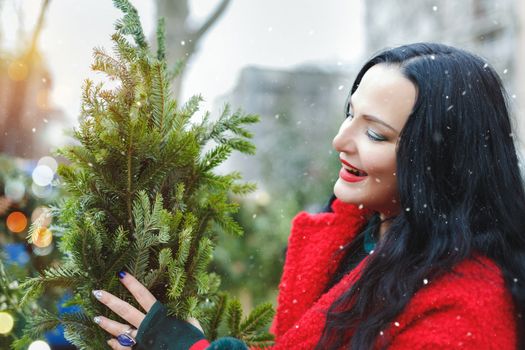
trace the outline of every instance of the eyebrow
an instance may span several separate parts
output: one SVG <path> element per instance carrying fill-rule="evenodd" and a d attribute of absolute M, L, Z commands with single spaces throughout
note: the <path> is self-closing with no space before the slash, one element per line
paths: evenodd
<path fill-rule="evenodd" d="M 362 117 L 367 120 L 369 121 L 378 123 L 392 130 L 397 133 L 399 133 L 397 130 L 382 120 L 377 117 L 370 115 L 363 114 Z M 349 104 L 353 109 L 353 105 L 350 99 Z"/>

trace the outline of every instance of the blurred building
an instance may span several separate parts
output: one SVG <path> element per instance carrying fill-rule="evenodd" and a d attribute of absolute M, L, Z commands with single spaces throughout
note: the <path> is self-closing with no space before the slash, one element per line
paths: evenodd
<path fill-rule="evenodd" d="M 325 184 L 333 185 L 332 180 L 338 176 L 336 171 L 331 178 L 329 168 L 337 163 L 330 144 L 343 118 L 344 102 L 350 88 L 351 80 L 349 74 L 352 70 L 336 66 L 333 68 L 301 67 L 291 71 L 250 67 L 243 70 L 233 91 L 219 99 L 216 103 L 221 105 L 227 102 L 235 108 L 241 106 L 244 112 L 258 114 L 262 118 L 259 123 L 249 129 L 254 132 L 254 142 L 257 148 L 256 156 L 233 155 L 227 167 L 242 171 L 244 179 L 257 181 L 259 189 L 286 194 L 294 193 L 294 186 L 305 198 L 305 203 L 309 202 L 307 198 L 314 197 L 317 189 Z M 316 199 L 327 197 L 326 193 Z"/>
<path fill-rule="evenodd" d="M 525 6 L 521 0 L 390 0 L 367 0 L 365 4 L 367 52 L 371 55 L 380 49 L 418 41 L 435 41 L 453 45 L 475 52 L 488 60 L 496 69 L 503 79 L 509 94 L 512 98 L 517 119 L 520 137 L 525 141 L 525 120 L 523 111 L 525 110 L 525 73 L 520 64 L 525 57 L 523 27 L 525 23 Z"/>

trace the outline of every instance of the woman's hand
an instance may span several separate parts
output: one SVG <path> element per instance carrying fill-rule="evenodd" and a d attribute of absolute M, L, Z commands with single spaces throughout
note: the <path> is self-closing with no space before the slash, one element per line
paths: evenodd
<path fill-rule="evenodd" d="M 106 331 L 115 337 L 121 336 L 129 339 L 130 335 L 133 342 L 137 334 L 137 330 L 145 317 L 145 313 L 137 309 L 128 303 L 105 291 L 99 290 L 95 290 L 93 293 L 95 297 L 127 322 L 127 324 L 115 321 L 102 316 L 96 316 L 93 321 Z M 147 313 L 156 301 L 156 299 L 145 286 L 128 273 L 121 271 L 118 275 L 120 280 L 130 292 L 141 307 Z M 108 340 L 108 344 L 112 349 L 125 350 L 132 348 L 129 346 L 124 346 L 119 343 L 116 338 Z M 200 324 L 194 318 L 187 321 L 202 331 Z"/>

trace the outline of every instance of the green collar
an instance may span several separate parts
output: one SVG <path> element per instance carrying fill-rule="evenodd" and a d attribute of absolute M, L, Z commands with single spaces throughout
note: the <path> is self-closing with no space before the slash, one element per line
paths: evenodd
<path fill-rule="evenodd" d="M 377 241 L 377 233 L 379 226 L 380 221 L 380 217 L 378 213 L 372 216 L 368 222 L 364 230 L 364 250 L 368 255 L 373 249 L 374 251 Z"/>

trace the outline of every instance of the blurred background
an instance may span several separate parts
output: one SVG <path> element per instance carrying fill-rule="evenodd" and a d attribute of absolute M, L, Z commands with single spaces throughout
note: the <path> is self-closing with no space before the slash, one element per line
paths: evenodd
<path fill-rule="evenodd" d="M 525 57 L 525 2 L 517 0 L 324 0 L 263 0 L 135 0 L 146 33 L 153 39 L 158 16 L 166 17 L 168 58 L 173 65 L 180 57 L 188 60 L 183 73 L 173 84 L 173 91 L 183 102 L 196 93 L 206 98 L 202 107 L 217 116 L 226 103 L 261 116 L 261 122 L 252 128 L 258 154 L 248 157 L 234 155 L 220 171 L 240 170 L 246 180 L 257 182 L 259 190 L 247 197 L 234 199 L 242 203 L 237 218 L 246 231 L 242 239 L 220 236 L 212 268 L 222 275 L 224 288 L 239 296 L 246 310 L 263 301 L 275 302 L 291 219 L 300 210 L 319 211 L 328 199 L 338 172 L 337 154 L 331 150 L 331 141 L 343 118 L 343 105 L 355 74 L 365 60 L 380 49 L 417 41 L 437 41 L 462 47 L 480 55 L 496 68 L 507 88 L 515 122 L 515 140 L 522 153 L 525 134 L 525 68 L 521 63 Z M 53 150 L 71 141 L 64 132 L 74 127 L 80 107 L 81 85 L 84 78 L 101 79 L 89 70 L 94 46 L 109 48 L 113 24 L 121 16 L 109 0 L 72 1 L 68 0 L 0 0 L 0 256 L 5 266 L 0 275 L 8 287 L 0 290 L 0 348 L 4 349 L 20 333 L 23 323 L 16 306 L 20 293 L 18 282 L 57 262 L 56 238 L 61 234 L 54 230 L 47 206 L 62 195 L 55 174 L 58 159 L 52 157 Z M 30 350 L 70 349 L 58 329 L 31 345 Z M 65 291 L 51 291 L 41 303 L 59 308 L 68 295 Z M 26 244 L 28 228 L 43 212 L 47 222 L 33 237 L 33 244 Z"/>

